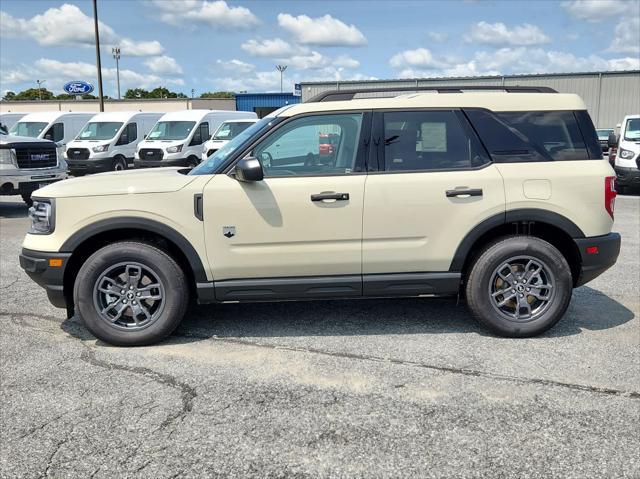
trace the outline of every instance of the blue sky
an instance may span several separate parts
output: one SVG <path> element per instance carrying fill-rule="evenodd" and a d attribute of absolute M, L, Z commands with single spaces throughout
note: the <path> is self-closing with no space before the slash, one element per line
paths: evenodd
<path fill-rule="evenodd" d="M 640 65 L 640 0 L 414 1 L 344 1 L 98 0 L 103 48 L 102 58 L 105 93 L 115 97 L 115 62 L 110 54 L 112 45 L 119 44 L 123 53 L 120 63 L 122 92 L 127 88 L 164 86 L 188 94 L 219 90 L 278 91 L 279 77 L 275 64 L 286 64 L 285 89 L 290 91 L 294 82 L 317 80 L 352 80 L 372 78 L 394 78 L 639 69 Z M 46 0 L 1 0 L 0 5 L 0 92 L 36 87 L 35 79 L 46 79 L 45 87 L 60 94 L 63 84 L 71 80 L 96 81 L 91 1 L 87 0 L 54 1 Z"/>

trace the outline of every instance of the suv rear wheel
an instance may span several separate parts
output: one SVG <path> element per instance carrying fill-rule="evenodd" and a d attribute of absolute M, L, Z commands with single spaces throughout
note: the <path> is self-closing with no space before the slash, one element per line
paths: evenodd
<path fill-rule="evenodd" d="M 134 346 L 155 343 L 170 335 L 182 320 L 188 305 L 188 288 L 185 274 L 171 256 L 151 244 L 140 242 L 120 242 L 103 247 L 88 258 L 77 275 L 74 291 L 75 306 L 89 331 L 98 338 L 108 343 L 121 346 Z"/>
<path fill-rule="evenodd" d="M 509 337 L 528 337 L 537 335 L 549 329 L 559 321 L 568 307 L 571 297 L 573 284 L 569 265 L 563 255 L 553 246 L 540 238 L 529 236 L 509 236 L 489 244 L 477 257 L 468 277 L 466 288 L 466 294 L 469 307 L 479 322 L 496 334 Z"/>

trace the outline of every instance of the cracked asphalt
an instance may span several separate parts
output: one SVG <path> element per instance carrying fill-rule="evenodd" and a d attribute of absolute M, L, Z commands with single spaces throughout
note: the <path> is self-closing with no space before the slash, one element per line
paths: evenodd
<path fill-rule="evenodd" d="M 506 339 L 489 336 L 473 321 L 463 305 L 448 299 L 405 299 L 230 305 L 195 307 L 173 337 L 159 345 L 141 348 L 116 348 L 97 341 L 76 318 L 66 320 L 64 311 L 49 306 L 45 293 L 20 270 L 17 257 L 27 224 L 26 208 L 11 197 L 0 200 L 0 478 L 73 477 L 119 478 L 124 477 L 252 477 L 287 478 L 394 477 L 535 478 L 640 477 L 640 197 L 626 196 L 617 198 L 615 230 L 623 235 L 622 252 L 617 265 L 595 281 L 575 291 L 570 307 L 562 322 L 544 336 L 528 339 Z"/>

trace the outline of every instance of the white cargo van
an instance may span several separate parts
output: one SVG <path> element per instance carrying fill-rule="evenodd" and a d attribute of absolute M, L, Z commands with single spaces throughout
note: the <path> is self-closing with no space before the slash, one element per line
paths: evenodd
<path fill-rule="evenodd" d="M 146 136 L 163 114 L 159 113 L 132 111 L 114 112 L 97 114 L 85 125 L 76 138 L 67 144 L 66 155 L 70 173 L 76 176 L 88 173 L 123 170 L 133 165 L 134 156 L 138 145 Z"/>
<path fill-rule="evenodd" d="M 95 113 L 50 111 L 48 112 L 41 112 L 31 113 L 24 116 L 8 130 L 10 135 L 28 137 L 51 140 L 63 147 L 70 141 L 74 139 L 83 126 L 95 115 Z"/>
<path fill-rule="evenodd" d="M 223 121 L 238 118 L 246 118 L 247 112 L 212 110 L 184 110 L 164 114 L 150 132 L 145 140 L 139 143 L 134 161 L 135 167 L 195 166 L 200 162 L 202 154 L 202 144 L 209 139 L 211 132 L 216 130 Z"/>
<path fill-rule="evenodd" d="M 609 146 L 617 146 L 614 168 L 616 172 L 618 189 L 620 193 L 626 192 L 627 188 L 640 188 L 640 115 L 636 114 L 626 116 L 620 126 L 620 133 L 618 137 L 614 136 Z"/>
<path fill-rule="evenodd" d="M 7 112 L 3 113 L 0 113 L 0 125 L 4 126 L 8 130 L 18 121 L 28 113 L 22 112 Z"/>
<path fill-rule="evenodd" d="M 202 159 L 204 161 L 210 156 L 235 137 L 254 123 L 258 121 L 257 115 L 252 112 L 237 112 L 240 113 L 247 113 L 247 115 L 252 115 L 242 119 L 236 119 L 224 121 L 213 134 L 210 139 L 203 144 Z"/>

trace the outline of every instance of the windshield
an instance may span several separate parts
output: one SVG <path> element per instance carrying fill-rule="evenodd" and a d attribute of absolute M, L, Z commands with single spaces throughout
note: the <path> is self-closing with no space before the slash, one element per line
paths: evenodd
<path fill-rule="evenodd" d="M 252 122 L 223 122 L 219 127 L 212 137 L 213 140 L 230 140 L 246 129 L 254 123 Z"/>
<path fill-rule="evenodd" d="M 146 140 L 179 140 L 187 138 L 195 126 L 195 122 L 191 121 L 162 121 L 157 123 L 148 135 Z"/>
<path fill-rule="evenodd" d="M 47 127 L 48 123 L 44 122 L 18 122 L 12 127 L 10 131 L 10 135 L 20 136 L 31 137 L 35 138 L 39 136 L 42 131 Z"/>
<path fill-rule="evenodd" d="M 640 118 L 632 118 L 627 120 L 625 131 L 624 139 L 632 141 L 640 141 Z"/>
<path fill-rule="evenodd" d="M 91 122 L 86 124 L 77 137 L 76 140 L 107 140 L 113 138 L 124 124 L 121 122 Z"/>
<path fill-rule="evenodd" d="M 191 175 L 197 175 L 212 174 L 234 152 L 242 147 L 246 142 L 250 141 L 256 136 L 271 125 L 275 118 L 271 117 L 266 117 L 251 125 L 222 147 L 195 168 L 188 173 Z"/>

